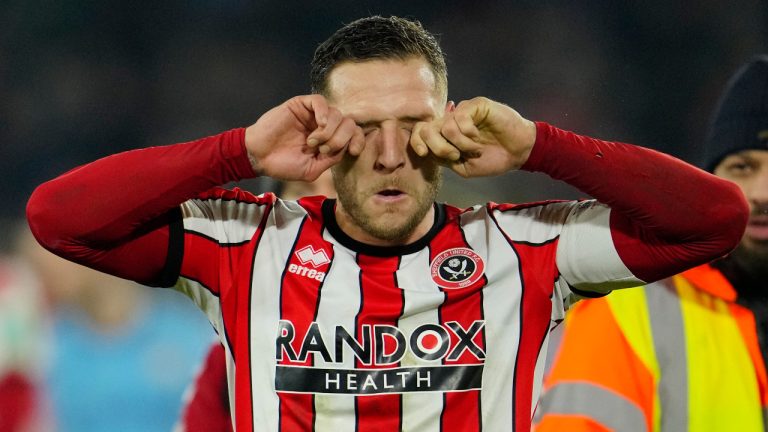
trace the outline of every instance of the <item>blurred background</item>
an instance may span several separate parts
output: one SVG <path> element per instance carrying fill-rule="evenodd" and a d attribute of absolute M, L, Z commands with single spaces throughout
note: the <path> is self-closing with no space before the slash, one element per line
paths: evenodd
<path fill-rule="evenodd" d="M 342 24 L 368 14 L 399 15 L 418 19 L 429 29 L 438 34 L 448 58 L 450 98 L 456 101 L 480 95 L 506 102 L 527 117 L 600 138 L 630 142 L 661 150 L 697 164 L 699 143 L 705 138 L 708 118 L 729 75 L 753 54 L 768 52 L 768 1 L 754 0 L 675 2 L 652 0 L 641 2 L 601 1 L 394 1 L 328 0 L 317 2 L 221 0 L 153 1 L 57 0 L 3 0 L 0 6 L 0 193 L 5 199 L 0 214 L 0 250 L 17 258 L 11 239 L 17 237 L 27 197 L 37 184 L 93 159 L 123 150 L 190 140 L 254 122 L 265 111 L 292 96 L 308 92 L 308 65 L 315 47 Z M 521 202 L 534 199 L 582 197 L 578 192 L 538 174 L 514 173 L 502 177 L 464 181 L 448 174 L 443 199 L 461 205 L 484 200 Z M 210 328 L 174 336 L 190 347 L 182 360 L 162 351 L 145 354 L 155 359 L 172 358 L 190 377 L 212 335 Z M 57 383 L 56 354 L 35 345 L 26 355 L 45 358 L 42 379 Z M 23 257 L 44 292 L 48 279 L 27 252 Z M 22 341 L 19 321 L 12 325 L 0 323 L 0 343 L 5 328 L 9 339 Z M 142 287 L 130 302 L 146 303 L 162 295 Z M 64 325 L 53 325 L 53 331 L 25 330 L 62 339 L 58 332 L 73 325 L 65 314 Z M 0 265 L 0 295 L 3 283 L 31 284 L 5 275 Z M 247 183 L 256 193 L 273 186 L 262 180 Z M 32 311 L 21 317 L 28 323 L 40 323 L 43 315 Z M 34 301 L 17 296 L 26 306 L 10 310 L 35 310 Z M 61 386 L 64 402 L 78 386 Z M 57 305 L 62 298 L 48 294 L 44 303 Z M 118 284 L 89 278 L 88 286 Z M 0 398 L 0 429 L 7 409 Z M 168 399 L 181 398 L 178 382 Z M 79 354 L 65 350 L 75 366 Z M 176 296 L 183 306 L 193 307 L 183 296 Z M 9 264 L 5 273 L 12 274 L 18 266 Z M 131 430 L 127 428 L 100 429 L 98 425 L 88 430 Z M 107 340 L 119 340 L 120 331 Z"/>
<path fill-rule="evenodd" d="M 482 94 L 506 102 L 528 117 L 601 138 L 627 141 L 659 149 L 695 162 L 711 109 L 729 74 L 752 54 L 768 51 L 768 1 L 754 0 L 678 2 L 566 1 L 390 1 L 330 0 L 315 2 L 222 0 L 152 1 L 77 1 L 3 0 L 0 17 L 0 194 L 5 198 L 0 217 L 21 217 L 26 199 L 36 184 L 88 161 L 117 151 L 189 140 L 254 122 L 262 112 L 294 95 L 308 92 L 308 64 L 316 46 L 342 24 L 369 14 L 394 14 L 417 18 L 431 31 L 438 33 L 448 57 L 450 97 L 457 101 Z M 512 175 L 460 184 L 448 178 L 462 204 L 468 194 L 492 195 L 495 200 L 519 201 L 560 190 L 543 178 Z"/>

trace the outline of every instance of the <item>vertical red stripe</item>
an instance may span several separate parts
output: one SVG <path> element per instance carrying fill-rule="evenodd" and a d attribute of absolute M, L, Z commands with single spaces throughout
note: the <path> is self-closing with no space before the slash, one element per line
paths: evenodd
<path fill-rule="evenodd" d="M 253 419 L 251 367 L 250 326 L 250 308 L 253 260 L 258 240 L 239 250 L 242 254 L 236 259 L 242 269 L 250 269 L 239 273 L 234 290 L 223 290 L 220 298 L 227 339 L 232 345 L 235 367 L 235 407 L 236 431 L 253 432 Z M 257 233 L 259 238 L 263 230 L 263 222 Z"/>
<path fill-rule="evenodd" d="M 454 431 L 459 432 L 482 430 L 482 426 L 480 406 L 480 390 L 472 390 L 464 392 L 445 393 L 445 405 L 442 420 L 442 432 L 448 432 Z M 446 300 L 440 311 L 440 318 L 441 324 L 453 321 L 460 323 L 463 328 L 468 329 L 475 320 L 482 320 L 482 295 L 480 289 L 474 289 L 470 287 L 462 290 L 445 290 Z M 478 359 L 466 349 L 456 361 L 445 360 L 444 365 L 463 364 L 481 364 L 485 360 Z M 474 340 L 484 351 L 485 345 L 481 331 Z M 451 333 L 451 346 L 454 347 L 459 340 Z M 461 293 L 466 290 L 471 292 Z"/>
<path fill-rule="evenodd" d="M 439 309 L 440 324 L 445 327 L 445 323 L 456 321 L 465 329 L 469 329 L 474 321 L 483 320 L 482 299 L 482 289 L 488 281 L 484 276 L 475 283 L 465 288 L 441 288 L 445 295 L 445 300 Z M 465 432 L 482 430 L 480 398 L 480 389 L 461 392 L 445 392 L 444 397 L 444 405 L 441 420 L 441 431 L 446 432 Z M 443 251 L 455 248 L 470 248 L 464 239 L 459 224 L 455 223 L 447 226 L 431 243 L 431 251 L 430 262 Z M 442 359 L 444 365 L 453 365 L 482 364 L 485 359 L 479 359 L 466 349 L 457 360 Z M 478 346 L 485 350 L 484 329 L 474 339 Z M 450 331 L 451 339 L 451 350 L 458 344 L 458 337 Z"/>
<path fill-rule="evenodd" d="M 370 325 L 372 330 L 377 325 L 389 325 L 396 326 L 403 310 L 402 292 L 396 285 L 394 274 L 399 264 L 399 257 L 389 257 L 383 258 L 359 255 L 358 262 L 362 272 L 361 277 L 362 306 L 357 318 L 356 329 L 358 336 L 358 343 L 362 341 L 361 331 L 363 325 Z M 399 432 L 401 424 L 401 409 L 402 399 L 400 395 L 356 396 L 357 431 Z M 365 366 L 357 360 L 355 368 L 375 368 L 383 366 L 372 365 Z M 393 349 L 386 349 L 391 353 Z"/>
<path fill-rule="evenodd" d="M 185 251 L 181 273 L 182 277 L 188 278 L 202 284 L 219 298 L 224 324 L 224 337 L 230 348 L 235 360 L 235 412 L 239 431 L 252 431 L 252 409 L 249 324 L 251 283 L 252 279 L 251 271 L 241 271 L 233 281 L 234 274 L 220 271 L 220 268 L 237 268 L 250 270 L 253 265 L 254 251 L 264 227 L 265 217 L 254 237 L 255 241 L 234 246 L 220 245 L 215 240 L 190 232 L 185 233 Z"/>
<path fill-rule="evenodd" d="M 230 277 L 230 272 L 221 272 L 220 269 L 223 265 L 226 269 L 230 263 L 228 260 L 232 259 L 228 253 L 222 253 L 222 247 L 213 239 L 206 237 L 194 232 L 184 232 L 184 247 L 186 252 L 183 257 L 181 272 L 181 276 L 198 282 L 205 286 L 209 290 L 216 295 L 220 294 L 221 279 Z M 244 246 L 238 245 L 231 248 L 241 248 Z"/>
<path fill-rule="evenodd" d="M 552 242 L 541 245 L 534 245 L 518 243 L 513 244 L 518 256 L 523 288 L 520 324 L 521 328 L 520 341 L 518 349 L 514 380 L 514 418 L 516 431 L 529 431 L 531 427 L 532 397 L 534 371 L 543 341 L 550 327 L 551 311 L 552 306 L 550 298 L 553 290 L 553 283 L 556 277 L 555 254 L 557 242 Z M 545 271 L 551 268 L 551 272 Z"/>
<path fill-rule="evenodd" d="M 251 304 L 253 275 L 253 268 L 255 264 L 255 253 L 263 235 L 266 223 L 272 210 L 271 204 L 265 211 L 258 228 L 253 237 L 255 241 L 249 242 L 247 246 L 236 250 L 237 254 L 230 256 L 237 266 L 232 268 L 249 269 L 236 274 L 237 279 L 221 287 L 220 299 L 227 340 L 230 342 L 235 364 L 235 429 L 239 432 L 253 432 L 253 406 L 250 331 L 251 331 Z M 222 272 L 227 274 L 229 278 L 229 272 Z"/>
<path fill-rule="evenodd" d="M 300 355 L 303 340 L 311 324 L 315 321 L 323 279 L 309 276 L 308 274 L 327 273 L 333 256 L 333 247 L 322 239 L 322 221 L 308 216 L 304 221 L 290 255 L 282 281 L 280 299 L 280 319 L 292 322 L 295 333 L 295 337 L 291 343 L 294 353 Z M 280 406 L 280 430 L 287 432 L 310 431 L 314 430 L 315 411 L 313 394 L 296 394 L 279 392 Z M 302 262 L 296 252 L 308 247 L 315 253 L 323 252 L 327 258 L 326 263 Z M 314 353 L 309 353 L 305 359 L 290 360 L 286 355 L 278 364 L 297 366 L 310 366 L 314 364 Z M 296 268 L 305 268 L 295 273 L 289 271 L 292 265 Z M 307 273 L 313 269 L 315 273 Z"/>

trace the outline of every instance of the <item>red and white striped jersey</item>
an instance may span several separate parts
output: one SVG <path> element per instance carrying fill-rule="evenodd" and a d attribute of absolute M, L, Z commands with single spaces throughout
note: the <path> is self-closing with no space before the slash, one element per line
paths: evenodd
<path fill-rule="evenodd" d="M 176 289 L 185 293 L 208 315 L 226 347 L 232 407 L 237 431 L 432 431 L 529 430 L 533 408 L 539 394 L 551 323 L 561 320 L 574 295 L 569 285 L 580 287 L 635 278 L 620 260 L 609 237 L 608 208 L 593 201 L 537 203 L 517 206 L 490 204 L 463 210 L 443 204 L 435 204 L 435 224 L 428 234 L 413 244 L 397 247 L 375 247 L 357 242 L 344 234 L 333 219 L 335 201 L 316 197 L 284 202 L 270 193 L 257 197 L 246 192 L 217 189 L 182 205 L 184 241 L 176 243 L 182 270 Z"/>

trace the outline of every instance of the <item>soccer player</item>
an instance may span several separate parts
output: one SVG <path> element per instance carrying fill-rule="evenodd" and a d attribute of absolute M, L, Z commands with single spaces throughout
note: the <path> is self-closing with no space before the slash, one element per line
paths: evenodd
<path fill-rule="evenodd" d="M 455 104 L 447 100 L 447 76 L 443 55 L 433 35 L 415 21 L 374 16 L 346 24 L 317 48 L 312 64 L 312 95 L 294 97 L 262 115 L 253 125 L 192 142 L 120 153 L 82 166 L 36 188 L 27 206 L 29 223 L 40 242 L 58 254 L 100 270 L 153 285 L 173 287 L 193 299 L 208 316 L 225 344 L 236 431 L 528 430 L 539 390 L 551 321 L 560 321 L 576 295 L 594 295 L 663 278 L 728 253 L 736 245 L 745 227 L 749 208 L 737 186 L 664 154 L 627 144 L 598 140 L 529 121 L 504 104 L 480 97 Z M 441 164 L 465 177 L 498 175 L 517 169 L 543 172 L 581 189 L 596 200 L 515 205 L 487 203 L 463 210 L 434 201 L 441 182 Z M 311 180 L 330 167 L 339 199 L 309 198 L 291 201 L 213 187 L 250 176 Z"/>
<path fill-rule="evenodd" d="M 765 288 L 768 274 L 768 56 L 756 56 L 735 74 L 724 92 L 704 149 L 706 169 L 739 185 L 749 202 L 751 211 L 748 227 L 738 247 L 728 256 L 642 288 L 616 292 L 609 297 L 581 302 L 569 312 L 559 352 L 546 383 L 547 390 L 539 405 L 537 431 L 702 431 L 764 431 L 768 423 L 768 381 L 764 364 L 768 353 L 768 293 Z M 713 200 L 713 205 L 729 205 Z"/>

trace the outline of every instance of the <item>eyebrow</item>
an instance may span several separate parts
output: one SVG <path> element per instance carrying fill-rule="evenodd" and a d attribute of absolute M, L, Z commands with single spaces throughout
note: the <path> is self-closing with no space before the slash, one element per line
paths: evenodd
<path fill-rule="evenodd" d="M 408 116 L 398 117 L 397 120 L 402 122 L 411 123 L 415 123 L 428 120 L 432 117 L 431 114 L 425 114 L 422 116 Z M 384 120 L 370 120 L 363 122 L 355 122 L 359 127 L 364 128 L 376 125 L 382 122 Z"/>

